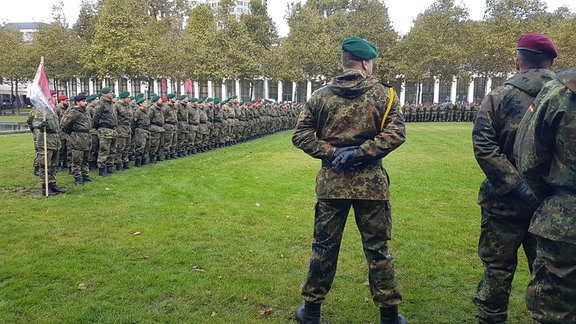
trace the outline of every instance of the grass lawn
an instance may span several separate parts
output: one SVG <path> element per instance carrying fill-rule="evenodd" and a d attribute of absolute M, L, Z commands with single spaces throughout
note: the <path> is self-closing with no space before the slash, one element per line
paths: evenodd
<path fill-rule="evenodd" d="M 299 287 L 306 277 L 312 232 L 315 176 L 321 164 L 291 145 L 291 132 L 284 132 L 231 147 L 116 173 L 107 179 L 93 175 L 96 181 L 76 188 L 71 176 L 64 172 L 58 173 L 58 183 L 68 189 L 68 193 L 49 198 L 37 197 L 40 182 L 32 174 L 33 147 L 31 134 L 0 135 L 0 290 L 0 323 L 295 323 L 293 313 L 301 302 Z M 391 245 L 404 301 L 400 308 L 411 323 L 474 323 L 475 306 L 470 302 L 483 269 L 476 253 L 480 216 L 476 198 L 483 176 L 471 153 L 471 123 L 412 123 L 407 125 L 408 141 L 383 161 L 391 177 L 394 230 Z M 323 323 L 377 323 L 379 314 L 365 285 L 367 270 L 358 232 L 352 219 L 347 223 L 336 279 L 323 308 Z M 509 323 L 528 323 L 529 319 L 524 303 L 524 292 L 529 276 L 524 256 L 521 260 L 514 284 L 509 313 Z"/>

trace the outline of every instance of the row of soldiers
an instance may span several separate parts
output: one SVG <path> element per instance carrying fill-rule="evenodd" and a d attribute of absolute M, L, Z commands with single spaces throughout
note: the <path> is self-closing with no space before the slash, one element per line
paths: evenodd
<path fill-rule="evenodd" d="M 240 102 L 236 96 L 223 100 L 216 98 L 192 98 L 185 95 L 178 96 L 171 94 L 160 96 L 152 93 L 148 99 L 142 93 L 132 97 L 126 90 L 115 96 L 109 87 L 105 87 L 97 94 L 86 95 L 82 93 L 73 98 L 73 105 L 66 96 L 60 96 L 54 114 L 44 113 L 32 109 L 27 123 L 34 134 L 36 154 L 34 162 L 35 174 L 40 176 L 44 195 L 53 195 L 66 191 L 56 185 L 55 172 L 59 169 L 69 169 L 77 186 L 92 180 L 88 171 L 97 168 L 100 176 L 109 176 L 116 171 L 129 169 L 131 160 L 138 167 L 231 145 L 293 127 L 301 107 L 287 102 L 281 104 L 261 99 L 249 102 Z M 44 165 L 44 133 L 49 141 L 47 146 L 49 158 L 47 170 Z M 49 181 L 46 187 L 45 178 Z"/>
<path fill-rule="evenodd" d="M 456 103 L 428 104 L 407 104 L 402 107 L 406 122 L 473 122 L 475 119 L 477 110 L 479 110 L 476 103 L 458 102 Z"/>

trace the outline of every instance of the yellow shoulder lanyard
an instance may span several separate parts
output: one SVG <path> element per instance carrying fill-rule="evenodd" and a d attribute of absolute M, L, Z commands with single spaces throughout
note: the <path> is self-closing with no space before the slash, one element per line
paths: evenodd
<path fill-rule="evenodd" d="M 384 128 L 385 124 L 385 122 L 393 104 L 395 93 L 394 95 L 394 91 L 392 87 L 390 87 L 389 90 L 389 101 L 382 120 L 381 125 L 381 132 Z"/>

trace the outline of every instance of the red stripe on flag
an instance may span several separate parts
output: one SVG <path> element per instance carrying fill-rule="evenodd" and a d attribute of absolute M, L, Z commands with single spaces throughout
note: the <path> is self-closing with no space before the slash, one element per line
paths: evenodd
<path fill-rule="evenodd" d="M 28 96 L 30 100 L 36 109 L 43 111 L 45 113 L 49 111 L 55 113 L 54 109 L 55 105 L 52 96 L 50 92 L 49 84 L 44 68 L 42 61 L 38 67 L 33 82 L 30 86 L 28 92 Z"/>

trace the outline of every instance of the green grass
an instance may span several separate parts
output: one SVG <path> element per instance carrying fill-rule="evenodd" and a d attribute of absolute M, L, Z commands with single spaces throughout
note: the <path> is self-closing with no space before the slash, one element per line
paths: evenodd
<path fill-rule="evenodd" d="M 0 247 L 0 323 L 294 323 L 293 314 L 300 302 L 299 287 L 306 275 L 312 233 L 315 177 L 320 164 L 290 144 L 291 132 L 284 132 L 235 146 L 122 172 L 79 187 L 73 186 L 73 179 L 66 173 L 58 173 L 58 183 L 68 188 L 68 193 L 50 198 L 36 197 L 40 185 L 32 173 L 33 144 L 31 134 L 0 135 Z M 474 323 L 475 308 L 470 301 L 483 269 L 476 253 L 480 216 L 475 197 L 483 177 L 473 157 L 469 123 L 416 123 L 407 125 L 408 141 L 383 161 L 391 177 L 394 230 L 391 244 L 404 301 L 400 309 L 412 323 Z M 323 323 L 376 323 L 378 314 L 365 285 L 367 270 L 358 232 L 353 221 L 349 221 L 345 232 L 336 279 L 323 309 Z M 528 280 L 527 268 L 522 255 L 511 298 L 509 323 L 525 323 L 529 321 L 524 304 L 524 290 Z M 259 315 L 267 309 L 273 310 L 270 315 Z"/>

